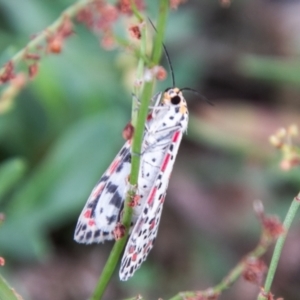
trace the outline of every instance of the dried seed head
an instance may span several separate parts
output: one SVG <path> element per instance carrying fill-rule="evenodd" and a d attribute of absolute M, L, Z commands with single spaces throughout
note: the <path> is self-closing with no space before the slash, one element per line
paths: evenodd
<path fill-rule="evenodd" d="M 282 234 L 285 232 L 284 228 L 282 224 L 277 216 L 264 216 L 263 220 L 262 218 L 262 223 L 265 233 L 270 237 L 274 239 L 276 239 Z"/>
<path fill-rule="evenodd" d="M 4 266 L 5 264 L 5 259 L 2 257 L 0 257 L 0 266 Z"/>
<path fill-rule="evenodd" d="M 246 281 L 259 285 L 262 283 L 264 277 L 265 271 L 266 273 L 267 268 L 266 264 L 261 260 L 254 257 L 250 258 L 249 257 L 245 263 L 246 265 L 244 272 L 243 273 L 243 277 Z"/>
<path fill-rule="evenodd" d="M 167 71 L 161 66 L 157 66 L 156 71 L 155 69 L 156 79 L 160 81 L 161 81 L 166 79 L 167 75 Z"/>
<path fill-rule="evenodd" d="M 57 54 L 61 53 L 63 45 L 63 37 L 59 35 L 56 35 L 48 39 L 48 45 L 47 50 L 52 53 Z"/>
<path fill-rule="evenodd" d="M 115 240 L 117 241 L 124 237 L 126 230 L 125 226 L 119 222 L 116 225 L 116 226 L 113 232 Z"/>
<path fill-rule="evenodd" d="M 133 136 L 134 131 L 134 127 L 133 126 L 130 121 L 125 127 L 123 130 L 122 135 L 125 140 L 131 140 Z"/>
<path fill-rule="evenodd" d="M 28 68 L 29 75 L 30 79 L 32 79 L 37 75 L 38 71 L 38 63 L 33 63 L 35 64 L 31 64 Z"/>
<path fill-rule="evenodd" d="M 5 64 L 4 71 L 0 76 L 0 83 L 5 83 L 9 81 L 15 77 L 14 68 L 14 66 L 12 60 Z"/>
<path fill-rule="evenodd" d="M 63 38 L 67 38 L 68 37 L 74 33 L 73 28 L 73 24 L 69 18 L 67 17 L 65 17 L 62 23 L 59 27 L 57 31 L 57 34 L 63 37 Z"/>
<path fill-rule="evenodd" d="M 77 21 L 82 23 L 86 25 L 88 28 L 92 28 L 93 26 L 93 13 L 90 7 L 86 7 L 82 9 L 81 9 L 78 13 L 76 17 Z"/>
<path fill-rule="evenodd" d="M 170 8 L 173 9 L 177 9 L 179 5 L 180 5 L 186 2 L 188 0 L 170 0 Z"/>
<path fill-rule="evenodd" d="M 133 2 L 138 10 L 141 11 L 145 9 L 145 5 L 143 0 L 119 0 L 116 6 L 119 10 L 120 12 L 124 14 L 128 14 L 130 15 L 132 14 L 132 10 L 131 7 L 132 3 L 130 2 Z"/>
<path fill-rule="evenodd" d="M 131 36 L 132 37 L 139 40 L 141 39 L 141 34 L 140 27 L 137 25 L 133 25 L 129 27 L 129 32 Z"/>

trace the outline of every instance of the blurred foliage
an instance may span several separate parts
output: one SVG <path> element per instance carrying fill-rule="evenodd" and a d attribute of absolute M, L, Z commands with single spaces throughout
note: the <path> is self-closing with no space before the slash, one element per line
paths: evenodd
<path fill-rule="evenodd" d="M 265 202 L 265 210 L 284 216 L 292 199 L 299 191 L 300 170 L 295 169 L 288 173 L 282 172 L 278 166 L 279 157 L 268 143 L 268 137 L 279 127 L 299 122 L 299 99 L 298 76 L 299 52 L 296 35 L 289 31 L 293 11 L 300 11 L 295 2 L 236 0 L 226 9 L 221 7 L 218 1 L 204 0 L 191 0 L 171 13 L 166 31 L 166 46 L 171 57 L 178 87 L 195 87 L 216 105 L 210 106 L 196 95 L 186 93 L 191 115 L 190 127 L 181 147 L 171 180 L 157 241 L 147 261 L 130 281 L 119 283 L 117 276 L 107 293 L 107 299 L 117 299 L 138 294 L 154 298 L 171 296 L 182 290 L 203 289 L 219 281 L 241 257 L 255 246 L 260 230 L 252 209 L 253 200 L 258 198 Z M 77 25 L 73 36 L 67 41 L 61 54 L 45 56 L 42 60 L 37 77 L 31 81 L 15 100 L 12 108 L 5 114 L 0 116 L 0 210 L 7 217 L 0 229 L 0 254 L 7 260 L 3 272 L 16 289 L 32 300 L 65 299 L 83 299 L 89 296 L 100 273 L 111 245 L 88 246 L 76 245 L 72 240 L 77 218 L 92 188 L 123 144 L 121 132 L 130 117 L 131 94 L 136 63 L 131 53 L 118 49 L 108 52 L 100 47 L 98 38 L 81 25 Z M 73 1 L 1 0 L 0 5 L 0 60 L 1 66 L 36 33 L 49 25 Z M 289 300 L 298 299 L 299 289 L 296 278 L 300 271 L 299 231 L 295 225 L 279 270 L 274 292 Z M 220 299 L 254 299 L 259 289 L 240 281 Z M 149 1 L 147 13 L 155 21 L 155 1 Z M 170 78 L 156 86 L 158 91 L 172 84 Z M 68 285 L 62 284 L 68 276 Z M 124 34 L 121 26 L 116 29 Z"/>

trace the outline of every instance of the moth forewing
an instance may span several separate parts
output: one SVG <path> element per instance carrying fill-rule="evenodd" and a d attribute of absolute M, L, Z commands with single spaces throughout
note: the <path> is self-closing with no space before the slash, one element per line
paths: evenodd
<path fill-rule="evenodd" d="M 135 270 L 139 268 L 142 262 L 146 260 L 148 254 L 153 246 L 157 233 L 165 196 L 174 163 L 183 134 L 186 130 L 188 121 L 188 113 L 186 103 L 180 91 L 176 90 L 174 97 L 180 96 L 179 102 L 176 98 L 176 105 L 172 104 L 172 99 L 165 93 L 160 105 L 154 111 L 153 118 L 147 124 L 146 130 L 143 142 L 142 148 L 144 152 L 142 156 L 139 177 L 139 190 L 142 196 L 141 206 L 136 208 L 141 212 L 139 216 L 127 243 L 122 260 L 119 276 L 121 280 L 126 280 L 134 274 Z"/>

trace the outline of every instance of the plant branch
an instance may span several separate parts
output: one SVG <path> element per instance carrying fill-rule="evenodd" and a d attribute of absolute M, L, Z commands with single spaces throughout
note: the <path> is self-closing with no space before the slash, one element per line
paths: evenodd
<path fill-rule="evenodd" d="M 126 243 L 131 222 L 132 212 L 132 208 L 128 205 L 129 203 L 135 195 L 135 187 L 137 186 L 140 166 L 140 156 L 144 130 L 144 126 L 147 117 L 149 104 L 153 93 L 154 80 L 144 83 L 144 85 L 141 97 L 141 103 L 138 114 L 133 138 L 132 147 L 131 172 L 129 181 L 131 187 L 128 192 L 125 202 L 122 223 L 125 227 L 125 234 L 123 238 L 115 242 L 113 248 L 106 264 L 99 279 L 91 300 L 96 300 L 101 299 L 117 265 L 121 254 Z M 160 22 L 157 29 L 163 33 L 166 26 L 166 18 L 168 10 L 168 0 L 160 0 L 159 17 Z M 158 65 L 162 51 L 162 43 L 163 35 L 160 33 L 160 39 L 156 39 L 153 47 L 152 58 L 153 65 Z M 141 53 L 144 54 L 145 48 L 145 41 L 141 41 Z M 146 37 L 142 35 L 142 39 Z"/>
<path fill-rule="evenodd" d="M 278 264 L 282 251 L 287 234 L 293 220 L 300 205 L 300 191 L 299 193 L 293 200 L 285 218 L 283 225 L 285 232 L 278 239 L 276 243 L 271 261 L 267 276 L 265 283 L 265 285 L 257 299 L 260 300 L 266 300 L 268 296 Z"/>
<path fill-rule="evenodd" d="M 63 24 L 64 20 L 67 18 L 71 19 L 75 17 L 78 13 L 80 11 L 86 6 L 96 0 L 81 0 L 70 6 L 62 12 L 58 19 L 57 19 L 49 26 L 40 33 L 29 42 L 24 48 L 19 51 L 12 57 L 10 61 L 11 61 L 15 64 L 19 62 L 24 58 L 27 51 L 31 49 L 35 48 L 41 44 L 43 42 L 47 40 L 51 34 L 55 33 L 59 27 Z M 5 67 L 1 67 L 3 68 L 0 68 L 0 77 L 5 71 Z"/>
<path fill-rule="evenodd" d="M 197 297 L 200 299 L 215 299 L 212 297 L 218 297 L 223 291 L 227 289 L 243 274 L 247 271 L 250 262 L 252 262 L 256 260 L 264 254 L 269 248 L 273 243 L 276 237 L 274 236 L 270 236 L 269 232 L 263 228 L 261 236 L 258 245 L 241 260 L 229 273 L 220 283 L 213 287 L 200 291 L 193 291 L 181 292 L 168 300 L 181 300 L 189 298 Z M 269 219 L 272 220 L 272 218 Z"/>

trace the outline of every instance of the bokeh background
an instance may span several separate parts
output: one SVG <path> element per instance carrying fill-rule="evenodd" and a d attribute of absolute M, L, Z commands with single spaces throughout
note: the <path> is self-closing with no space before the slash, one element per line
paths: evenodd
<path fill-rule="evenodd" d="M 293 198 L 299 191 L 300 173 L 297 169 L 285 172 L 279 168 L 280 154 L 268 143 L 268 138 L 280 127 L 294 123 L 299 125 L 300 93 L 300 1 L 274 0 L 234 0 L 229 7 L 224 7 L 216 0 L 189 0 L 177 10 L 170 12 L 165 40 L 174 68 L 177 86 L 196 88 L 215 105 L 209 105 L 192 93 L 185 93 L 191 116 L 188 131 L 183 140 L 171 179 L 156 244 L 145 263 L 128 282 L 120 282 L 116 273 L 108 289 L 104 299 L 121 299 L 140 294 L 147 299 L 168 298 L 180 291 L 205 289 L 218 283 L 240 259 L 258 243 L 261 227 L 253 211 L 253 201 L 260 198 L 266 211 L 283 219 Z M 26 300 L 72 300 L 87 299 L 91 294 L 111 249 L 112 243 L 88 246 L 76 244 L 72 238 L 78 216 L 91 190 L 124 142 L 121 133 L 131 114 L 131 96 L 136 60 L 130 52 L 119 49 L 108 51 L 101 48 L 98 37 L 81 25 L 77 25 L 73 36 L 68 39 L 61 54 L 49 55 L 42 59 L 38 75 L 18 96 L 10 110 L 0 116 L 0 169 L 11 168 L 10 176 L 1 180 L 15 182 L 2 196 L 0 204 L 6 219 L 0 230 L 0 254 L 7 262 L 0 272 Z M 31 36 L 51 24 L 72 1 L 0 0 L 0 61 L 2 66 L 18 49 L 23 48 Z M 278 297 L 290 300 L 299 299 L 300 253 L 300 237 L 299 222 L 297 217 L 288 236 L 272 291 Z M 240 278 L 220 299 L 256 299 L 258 287 Z M 157 14 L 157 1 L 148 0 L 146 12 L 155 22 Z M 170 78 L 156 86 L 158 91 L 171 85 Z M 264 258 L 269 265 L 271 250 Z"/>

